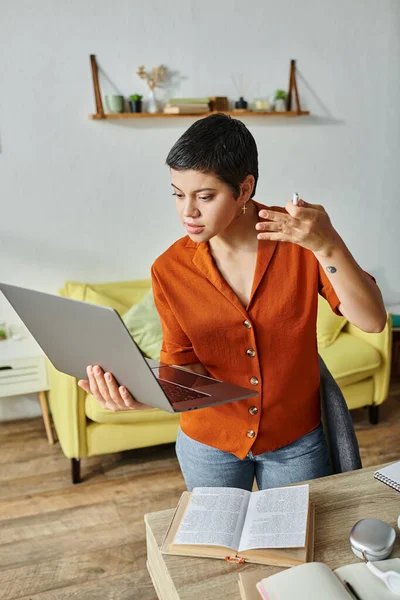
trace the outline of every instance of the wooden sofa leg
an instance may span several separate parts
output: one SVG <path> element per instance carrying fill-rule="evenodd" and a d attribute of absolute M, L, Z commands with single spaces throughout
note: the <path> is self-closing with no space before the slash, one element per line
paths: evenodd
<path fill-rule="evenodd" d="M 72 458 L 71 461 L 71 466 L 72 482 L 73 484 L 77 484 L 81 482 L 80 469 L 80 459 Z"/>
<path fill-rule="evenodd" d="M 377 405 L 370 405 L 369 408 L 369 420 L 370 424 L 375 425 L 378 423 L 379 417 L 379 406 Z"/>

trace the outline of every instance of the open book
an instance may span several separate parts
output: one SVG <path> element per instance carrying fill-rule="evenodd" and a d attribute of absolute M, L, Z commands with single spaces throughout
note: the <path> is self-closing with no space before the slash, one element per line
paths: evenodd
<path fill-rule="evenodd" d="M 317 562 L 307 564 L 284 570 L 263 579 L 263 569 L 248 572 L 239 573 L 239 586 L 243 600 L 291 600 L 295 598 L 299 600 L 333 600 L 353 600 L 352 596 L 346 589 L 344 582 L 349 582 L 353 588 L 362 600 L 393 600 L 400 598 L 389 591 L 384 583 L 370 572 L 363 562 L 340 567 L 333 572 L 327 565 Z M 374 562 L 375 566 L 384 571 L 392 570 L 400 573 L 400 558 Z"/>
<path fill-rule="evenodd" d="M 252 492 L 235 488 L 195 488 L 191 494 L 185 492 L 182 496 L 168 530 L 161 548 L 162 553 L 190 556 L 220 558 L 239 562 L 251 562 L 270 565 L 291 566 L 303 563 L 313 559 L 314 533 L 314 510 L 309 501 L 309 485 L 300 485 Z"/>

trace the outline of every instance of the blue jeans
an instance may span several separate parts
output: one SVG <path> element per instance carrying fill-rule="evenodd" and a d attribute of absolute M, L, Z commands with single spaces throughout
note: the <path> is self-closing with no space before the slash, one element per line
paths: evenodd
<path fill-rule="evenodd" d="M 176 445 L 176 452 L 187 488 L 190 492 L 194 487 L 235 487 L 252 491 L 254 476 L 259 489 L 263 489 L 281 486 L 326 476 L 332 474 L 322 423 L 317 428 L 294 442 L 281 448 L 255 456 L 250 451 L 243 460 L 230 453 L 219 450 L 194 440 L 179 430 Z"/>

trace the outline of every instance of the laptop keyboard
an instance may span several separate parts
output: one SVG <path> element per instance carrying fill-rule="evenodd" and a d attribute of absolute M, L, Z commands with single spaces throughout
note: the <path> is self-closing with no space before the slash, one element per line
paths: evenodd
<path fill-rule="evenodd" d="M 185 388 L 160 379 L 158 379 L 158 382 L 170 401 L 173 403 L 176 403 L 189 400 L 193 400 L 199 398 L 203 398 L 207 396 L 207 394 L 197 392 L 191 389 Z"/>

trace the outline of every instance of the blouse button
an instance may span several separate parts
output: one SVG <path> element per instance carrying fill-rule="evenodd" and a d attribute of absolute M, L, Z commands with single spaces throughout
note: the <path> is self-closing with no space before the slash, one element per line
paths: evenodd
<path fill-rule="evenodd" d="M 249 321 L 247 320 L 246 319 L 243 323 L 246 328 L 249 329 L 251 328 L 251 325 Z"/>
<path fill-rule="evenodd" d="M 250 383 L 255 386 L 258 385 L 259 381 L 257 377 L 253 376 L 252 378 L 251 376 Z"/>
<path fill-rule="evenodd" d="M 258 408 L 255 406 L 253 406 L 249 408 L 249 413 L 252 415 L 254 415 L 258 414 Z"/>
<path fill-rule="evenodd" d="M 256 437 L 255 436 L 255 432 L 254 430 L 251 430 L 247 431 L 247 437 L 252 438 Z"/>
<path fill-rule="evenodd" d="M 251 348 L 247 350 L 246 353 L 249 357 L 255 357 L 256 352 L 255 351 L 255 350 Z"/>

